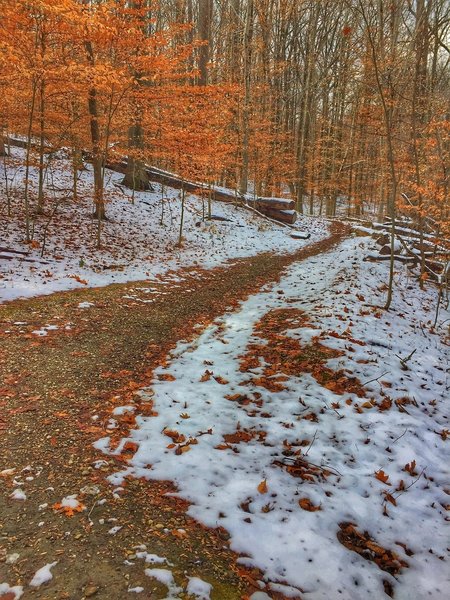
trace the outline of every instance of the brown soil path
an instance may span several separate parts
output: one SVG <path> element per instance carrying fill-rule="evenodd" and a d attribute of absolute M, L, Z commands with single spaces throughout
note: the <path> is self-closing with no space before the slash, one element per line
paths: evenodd
<path fill-rule="evenodd" d="M 148 281 L 54 294 L 0 306 L 0 582 L 24 586 L 24 599 L 75 600 L 91 597 L 101 600 L 117 600 L 128 597 L 127 588 L 141 586 L 145 589 L 137 598 L 165 599 L 167 589 L 144 575 L 144 568 L 163 565 L 146 565 L 136 557 L 136 546 L 145 544 L 148 552 L 169 558 L 177 583 L 183 585 L 189 576 L 197 576 L 213 584 L 212 600 L 239 600 L 251 589 L 252 574 L 236 567 L 236 555 L 228 548 L 226 532 L 206 530 L 186 516 L 184 502 L 162 495 L 172 488 L 168 482 L 130 481 L 124 490 L 117 493 L 105 478 L 118 467 L 109 457 L 99 469 L 94 462 L 104 458 L 91 444 L 104 435 L 112 407 L 151 381 L 152 371 L 179 339 L 188 338 L 264 284 L 276 280 L 288 264 L 331 249 L 348 231 L 336 222 L 328 239 L 308 246 L 289 256 L 265 255 L 234 261 L 229 265 L 209 271 L 183 271 L 170 281 L 170 276 L 150 293 Z M 70 517 L 51 508 L 70 494 L 77 494 L 87 509 Z M 52 581 L 36 589 L 27 586 L 37 569 L 56 560 Z M 14 476 L 22 481 L 27 500 L 11 500 Z M 34 332 L 48 325 L 58 326 L 41 337 Z M 79 308 L 79 302 L 93 302 L 89 309 Z M 122 527 L 115 535 L 108 533 L 115 525 Z M 5 469 L 14 469 L 14 474 L 1 473 Z M 0 600 L 12 600 L 6 594 Z"/>

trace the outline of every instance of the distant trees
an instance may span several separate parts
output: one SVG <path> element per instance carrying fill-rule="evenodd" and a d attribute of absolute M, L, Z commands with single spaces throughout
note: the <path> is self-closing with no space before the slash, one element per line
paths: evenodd
<path fill-rule="evenodd" d="M 231 186 L 243 193 L 292 195 L 300 212 L 362 216 L 369 212 L 381 218 L 401 208 L 423 224 L 425 215 L 434 219 L 444 233 L 448 228 L 450 78 L 449 73 L 450 6 L 446 0 L 377 0 L 370 3 L 359 0 L 191 0 L 155 2 L 148 0 L 30 0 L 26 3 L 0 0 L 0 87 L 4 101 L 0 109 L 1 132 L 21 134 L 28 140 L 24 200 L 26 238 L 30 238 L 30 214 L 45 211 L 45 181 L 49 148 L 67 147 L 72 154 L 74 169 L 73 195 L 77 195 L 77 174 L 82 150 L 89 151 L 94 171 L 94 212 L 99 221 L 106 216 L 103 182 L 105 161 L 116 153 L 129 157 L 124 183 L 135 190 L 148 187 L 144 163 L 153 161 L 166 168 L 181 169 L 181 145 L 199 177 Z M 32 162 L 38 166 L 39 180 L 36 198 L 30 196 L 28 171 Z M 182 129 L 187 107 L 192 118 L 188 128 Z M 198 143 L 201 128 L 204 143 Z"/>

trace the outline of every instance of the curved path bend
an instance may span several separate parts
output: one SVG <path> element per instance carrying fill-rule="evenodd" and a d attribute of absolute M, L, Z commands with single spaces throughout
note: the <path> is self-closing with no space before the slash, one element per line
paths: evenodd
<path fill-rule="evenodd" d="M 185 515 L 185 503 L 163 495 L 172 488 L 168 482 L 130 481 L 125 491 L 116 493 L 105 478 L 118 467 L 113 458 L 97 463 L 103 456 L 91 446 L 104 432 L 117 394 L 123 397 L 150 383 L 154 367 L 160 364 L 179 340 L 191 337 L 215 318 L 268 283 L 277 281 L 288 264 L 331 250 L 348 232 L 342 224 L 332 223 L 330 236 L 291 255 L 263 254 L 211 270 L 185 270 L 168 276 L 165 282 L 150 289 L 148 282 L 113 285 L 103 288 L 70 291 L 27 300 L 19 300 L 0 306 L 0 526 L 0 583 L 24 586 L 24 600 L 33 598 L 57 600 L 79 600 L 90 597 L 106 600 L 124 599 L 129 588 L 144 586 L 143 598 L 166 598 L 168 588 L 143 577 L 142 561 L 132 565 L 138 545 L 146 544 L 148 551 L 167 557 L 173 564 L 174 575 L 195 575 L 213 583 L 212 600 L 237 600 L 245 597 L 246 589 L 259 576 L 236 565 L 236 556 L 227 546 L 227 532 L 207 530 Z M 52 507 L 64 498 L 76 493 L 87 509 L 71 516 Z M 52 580 L 35 590 L 28 585 L 35 572 L 45 564 L 55 562 Z M 11 499 L 14 477 L 23 483 L 26 500 Z M 11 596 L 0 589 L 0 600 L 13 600 Z M 111 534 L 116 523 L 123 529 Z M 160 533 L 169 528 L 171 535 Z"/>

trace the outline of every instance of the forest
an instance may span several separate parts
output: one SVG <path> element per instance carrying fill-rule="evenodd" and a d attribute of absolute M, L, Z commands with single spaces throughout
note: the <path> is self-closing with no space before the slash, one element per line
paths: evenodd
<path fill-rule="evenodd" d="M 32 208 L 42 211 L 45 203 L 45 176 L 51 152 L 63 148 L 71 154 L 74 172 L 73 194 L 76 199 L 76 182 L 84 151 L 89 153 L 94 167 L 96 212 L 104 213 L 103 168 L 107 161 L 128 156 L 126 184 L 138 190 L 149 185 L 142 164 L 151 164 L 204 183 L 220 183 L 243 194 L 250 190 L 259 196 L 290 195 L 300 213 L 333 215 L 343 210 L 350 216 L 393 214 L 397 209 L 436 219 L 442 232 L 448 233 L 449 76 L 449 6 L 445 0 L 405 0 L 366 2 L 362 0 L 223 0 L 167 0 L 163 2 L 107 0 L 96 1 L 58 0 L 21 2 L 2 0 L 0 27 L 0 82 L 2 94 L 0 150 L 4 155 L 9 136 L 20 134 L 27 143 L 26 166 L 36 160 L 40 172 L 37 199 L 25 192 L 26 223 Z"/>
<path fill-rule="evenodd" d="M 450 3 L 446 0 L 0 0 L 0 600 L 121 600 L 135 597 L 158 600 L 447 600 L 450 587 L 448 560 L 450 344 Z"/>

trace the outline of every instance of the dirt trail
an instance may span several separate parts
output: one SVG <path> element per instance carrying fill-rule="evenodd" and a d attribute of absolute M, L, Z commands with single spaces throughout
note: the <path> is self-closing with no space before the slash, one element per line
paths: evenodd
<path fill-rule="evenodd" d="M 245 597 L 256 574 L 237 567 L 235 554 L 228 548 L 226 531 L 207 530 L 185 515 L 186 503 L 163 495 L 172 488 L 168 482 L 129 481 L 125 490 L 117 492 L 105 479 L 118 466 L 111 458 L 96 466 L 95 462 L 104 458 L 91 444 L 103 435 L 118 395 L 122 400 L 151 381 L 152 371 L 178 340 L 188 338 L 264 284 L 278 279 L 283 269 L 291 263 L 331 249 L 348 232 L 341 224 L 334 224 L 330 237 L 288 256 L 260 255 L 209 271 L 199 269 L 177 273 L 178 279 L 156 285 L 142 282 L 62 293 L 0 305 L 0 471 L 15 468 L 15 473 L 0 476 L 0 582 L 24 586 L 24 599 L 75 600 L 91 597 L 104 600 L 123 600 L 129 587 L 143 586 L 144 592 L 138 598 L 166 598 L 167 588 L 144 575 L 144 562 L 136 557 L 136 546 L 145 544 L 148 552 L 169 558 L 177 583 L 183 585 L 189 576 L 197 576 L 214 585 L 212 600 L 236 600 Z M 51 507 L 70 494 L 77 494 L 87 509 L 70 517 Z M 27 586 L 36 570 L 55 561 L 52 581 L 36 589 Z M 11 500 L 14 476 L 22 481 L 27 500 Z M 115 525 L 122 527 L 116 534 L 108 533 Z M 85 302 L 94 303 L 87 309 L 78 306 Z M 0 595 L 0 600 L 11 600 L 11 596 Z M 14 552 L 20 556 L 10 565 Z"/>

